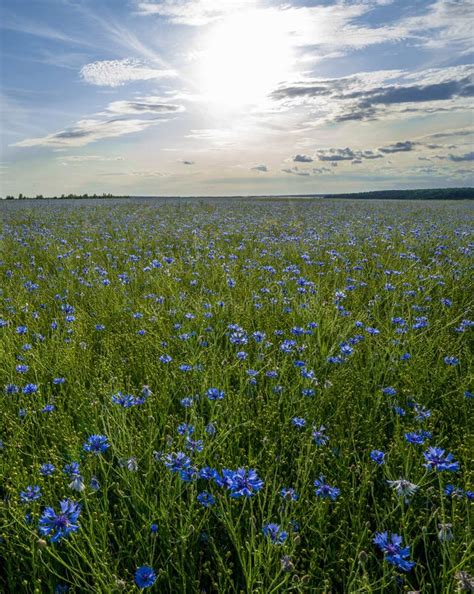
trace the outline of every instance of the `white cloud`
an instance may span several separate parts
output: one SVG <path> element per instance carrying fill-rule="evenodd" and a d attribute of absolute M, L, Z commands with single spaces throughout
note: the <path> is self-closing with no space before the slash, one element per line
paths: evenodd
<path fill-rule="evenodd" d="M 164 102 L 162 98 L 154 96 L 148 96 L 144 97 L 138 97 L 133 100 L 129 100 L 115 101 L 110 103 L 107 108 L 106 112 L 122 115 L 148 113 L 168 115 L 184 111 L 184 107 L 180 105 L 168 103 Z"/>
<path fill-rule="evenodd" d="M 27 139 L 19 142 L 13 145 L 19 147 L 34 147 L 38 146 L 59 147 L 76 147 L 83 146 L 101 139 L 116 137 L 128 134 L 142 131 L 163 121 L 158 119 L 140 120 L 142 119 L 111 119 L 107 120 L 91 119 L 78 121 L 73 127 L 43 137 Z"/>
<path fill-rule="evenodd" d="M 130 82 L 157 79 L 176 76 L 176 72 L 171 70 L 152 68 L 137 60 L 129 59 L 124 59 L 120 60 L 114 60 L 98 61 L 87 64 L 81 68 L 80 75 L 88 83 L 93 85 L 102 86 L 116 87 Z"/>
<path fill-rule="evenodd" d="M 230 14 L 256 5 L 258 3 L 254 0 L 163 0 L 159 1 L 138 1 L 137 7 L 140 14 L 147 15 L 157 15 L 165 17 L 177 24 L 183 24 L 193 26 L 200 26 L 208 24 Z"/>

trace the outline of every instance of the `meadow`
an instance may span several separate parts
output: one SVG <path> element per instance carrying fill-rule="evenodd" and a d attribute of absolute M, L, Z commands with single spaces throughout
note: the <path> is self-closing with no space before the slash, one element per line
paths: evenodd
<path fill-rule="evenodd" d="M 472 296 L 472 202 L 269 200 L 106 201 L 18 203 L 0 204 L 0 589 L 7 593 L 109 593 L 122 592 L 217 593 L 369 593 L 473 591 L 472 504 Z"/>

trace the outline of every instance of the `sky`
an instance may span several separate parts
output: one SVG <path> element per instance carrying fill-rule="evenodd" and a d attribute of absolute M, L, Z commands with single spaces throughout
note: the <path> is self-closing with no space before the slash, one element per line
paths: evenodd
<path fill-rule="evenodd" d="M 110 193 L 124 195 L 238 195 L 346 192 L 398 188 L 455 187 L 473 185 L 474 129 L 472 102 L 474 79 L 472 66 L 474 9 L 473 0 L 339 0 L 2 0 L 0 12 L 1 63 L 0 68 L 0 194 L 44 195 Z"/>

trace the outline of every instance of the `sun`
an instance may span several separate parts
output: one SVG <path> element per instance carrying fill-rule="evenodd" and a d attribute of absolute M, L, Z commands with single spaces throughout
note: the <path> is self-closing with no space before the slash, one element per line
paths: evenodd
<path fill-rule="evenodd" d="M 270 92 L 282 81 L 286 79 L 291 69 L 292 59 L 292 51 L 287 32 L 280 18 L 272 18 L 266 13 L 257 10 L 232 15 L 215 25 L 203 41 L 197 72 L 199 91 L 207 101 L 223 108 L 240 108 L 261 103 Z"/>

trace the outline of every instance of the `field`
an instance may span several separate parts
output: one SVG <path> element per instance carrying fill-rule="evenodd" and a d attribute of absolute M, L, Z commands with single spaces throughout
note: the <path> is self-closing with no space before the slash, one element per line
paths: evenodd
<path fill-rule="evenodd" d="M 159 592 L 182 593 L 365 593 L 473 591 L 473 554 L 469 510 L 472 505 L 472 295 L 472 210 L 470 202 L 240 200 L 167 202 L 121 200 L 0 204 L 0 588 L 4 592 Z"/>

